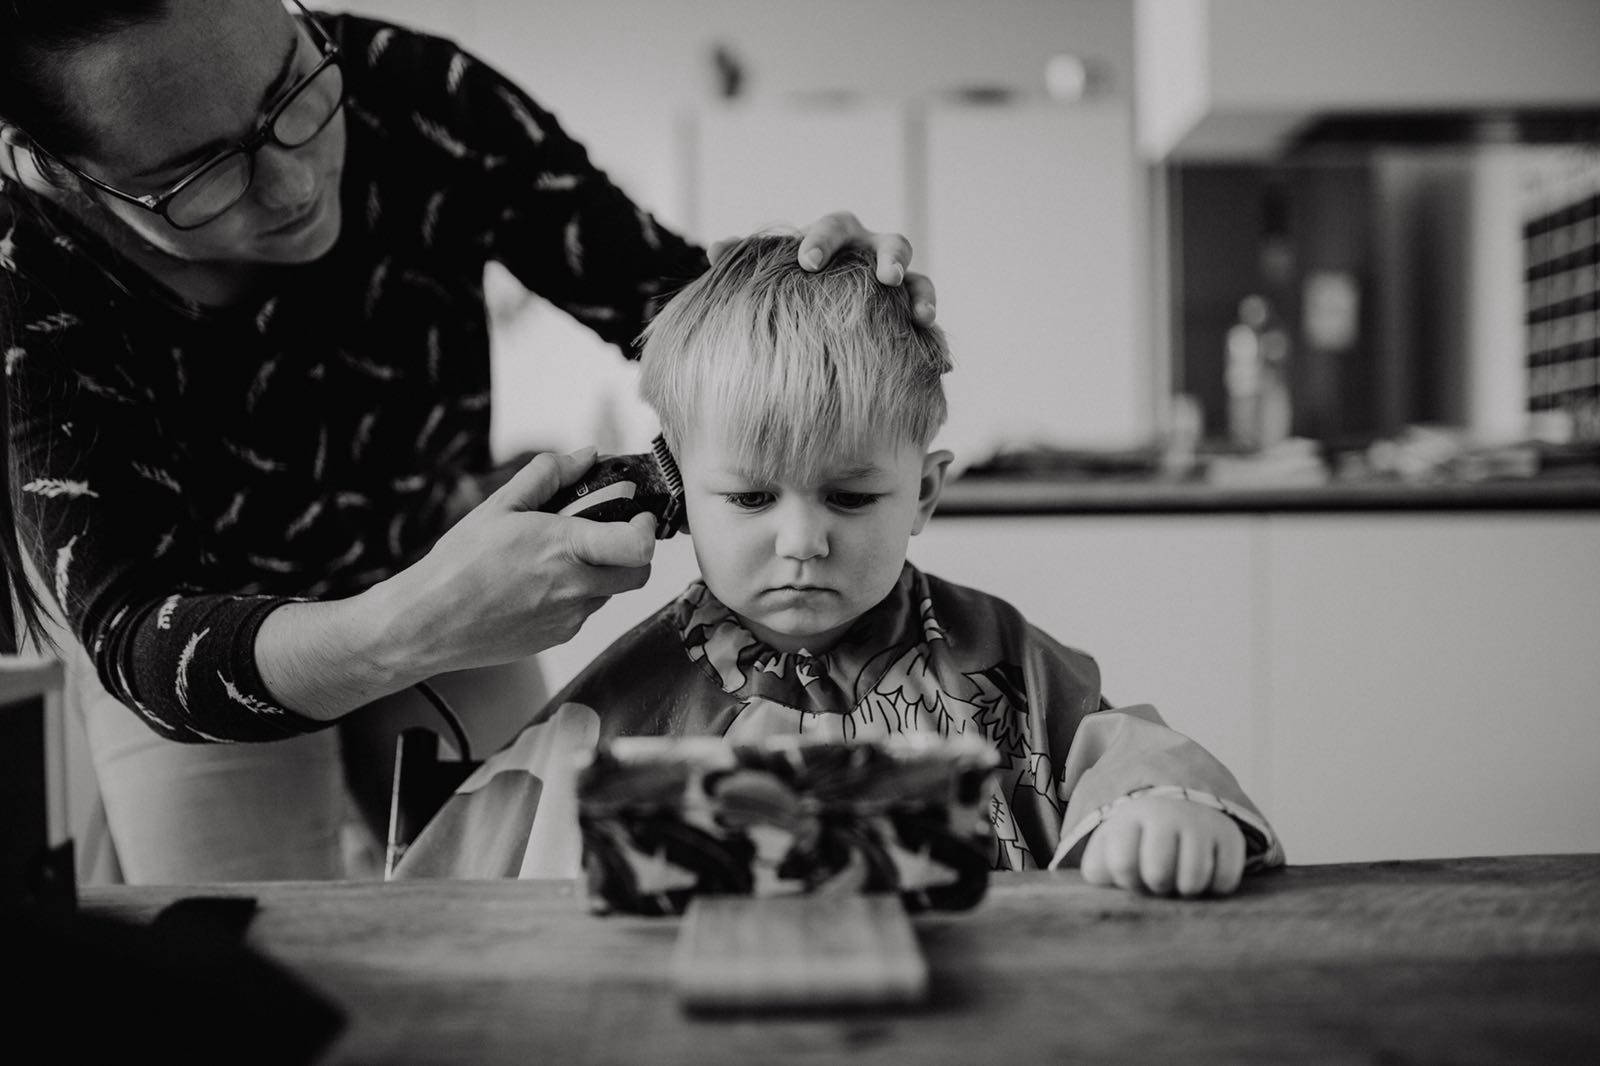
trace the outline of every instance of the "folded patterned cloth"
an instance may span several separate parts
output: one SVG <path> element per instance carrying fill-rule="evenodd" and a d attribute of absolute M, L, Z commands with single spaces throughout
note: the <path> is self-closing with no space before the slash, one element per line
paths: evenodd
<path fill-rule="evenodd" d="M 695 893 L 756 895 L 843 892 L 899 892 L 909 910 L 974 907 L 986 890 L 994 844 L 987 812 L 998 757 L 988 745 L 972 737 L 929 738 L 913 735 L 868 742 L 817 740 L 794 734 L 739 745 L 718 737 L 625 737 L 602 743 L 580 768 L 577 787 L 586 884 L 593 910 L 652 914 L 680 914 Z"/>

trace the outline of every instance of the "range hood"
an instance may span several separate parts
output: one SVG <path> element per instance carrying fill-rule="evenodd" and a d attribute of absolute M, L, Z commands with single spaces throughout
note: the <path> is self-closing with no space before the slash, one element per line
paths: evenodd
<path fill-rule="evenodd" d="M 1430 111 L 1372 111 L 1322 114 L 1308 117 L 1289 137 L 1284 147 L 1291 154 L 1327 150 L 1441 146 L 1484 147 L 1498 145 L 1543 145 L 1600 144 L 1600 107 L 1570 107 L 1566 108 L 1523 108 L 1441 109 Z"/>
<path fill-rule="evenodd" d="M 1273 159 L 1306 145 L 1545 143 L 1596 142 L 1600 131 L 1600 2 L 1588 0 L 1135 0 L 1136 132 L 1140 154 L 1149 161 L 1244 161 Z"/>

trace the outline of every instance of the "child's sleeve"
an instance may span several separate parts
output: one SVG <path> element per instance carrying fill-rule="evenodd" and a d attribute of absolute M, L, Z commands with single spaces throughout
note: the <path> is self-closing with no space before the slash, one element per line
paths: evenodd
<path fill-rule="evenodd" d="M 661 624 L 659 611 L 616 640 L 545 704 L 511 740 L 485 761 L 448 798 L 394 864 L 393 879 L 576 878 L 581 872 L 583 847 L 577 811 L 579 757 L 593 752 L 603 731 L 603 720 L 613 733 L 677 732 L 649 718 L 662 706 L 680 706 L 688 701 L 677 686 L 700 675 L 681 669 L 686 661 L 672 628 Z"/>
<path fill-rule="evenodd" d="M 1031 626 L 1025 666 L 1030 702 L 1049 718 L 1052 739 L 1071 737 L 1063 758 L 1058 747 L 1051 761 L 1058 766 L 1057 795 L 1065 808 L 1058 843 L 1048 867 L 1076 866 L 1089 836 L 1117 806 L 1136 796 L 1166 796 L 1209 806 L 1230 816 L 1244 833 L 1247 872 L 1283 865 L 1284 852 L 1274 830 L 1225 765 L 1198 743 L 1167 726 L 1153 705 L 1113 706 L 1101 696 L 1099 710 L 1074 718 L 1070 710 L 1058 716 L 1059 709 L 1071 707 L 1073 688 L 1080 684 L 1083 671 L 1072 666 L 1068 652 L 1046 635 Z"/>
<path fill-rule="evenodd" d="M 452 794 L 398 860 L 392 879 L 572 878 L 578 876 L 581 860 L 575 793 L 578 755 L 594 750 L 599 734 L 599 716 L 593 708 L 579 702 L 555 702 L 475 771 Z"/>

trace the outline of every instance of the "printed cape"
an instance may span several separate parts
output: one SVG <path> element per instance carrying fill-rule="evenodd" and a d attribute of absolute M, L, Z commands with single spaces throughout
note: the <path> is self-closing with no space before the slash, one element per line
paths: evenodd
<path fill-rule="evenodd" d="M 825 654 L 777 652 L 756 638 L 700 581 L 621 637 L 568 684 L 519 734 L 464 781 L 396 864 L 395 878 L 578 877 L 582 858 L 576 791 L 579 758 L 605 739 L 645 735 L 715 735 L 741 744 L 787 733 L 862 741 L 904 734 L 977 735 L 1000 756 L 987 809 L 993 831 L 991 868 L 1008 871 L 1076 864 L 1087 837 L 1116 804 L 1143 793 L 1167 794 L 1214 807 L 1230 815 L 1246 834 L 1249 870 L 1283 864 L 1283 851 L 1272 829 L 1227 768 L 1197 743 L 1170 728 L 1151 705 L 1114 707 L 1102 696 L 1098 666 L 1089 655 L 1056 642 L 1001 599 L 924 573 L 907 563 L 895 589 Z"/>

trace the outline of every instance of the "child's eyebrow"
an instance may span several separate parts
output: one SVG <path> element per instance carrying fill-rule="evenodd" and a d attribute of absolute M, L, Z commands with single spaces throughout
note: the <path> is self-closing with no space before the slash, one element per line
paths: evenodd
<path fill-rule="evenodd" d="M 860 465 L 829 472 L 828 480 L 841 481 L 849 481 L 871 477 L 883 473 L 883 468 L 873 463 L 866 463 Z"/>
<path fill-rule="evenodd" d="M 820 480 L 825 483 L 853 481 L 884 474 L 884 468 L 874 463 L 869 462 L 849 467 L 826 471 Z M 723 469 L 723 473 L 731 478 L 753 483 L 763 483 L 769 480 L 769 475 L 739 466 L 731 466 Z"/>

